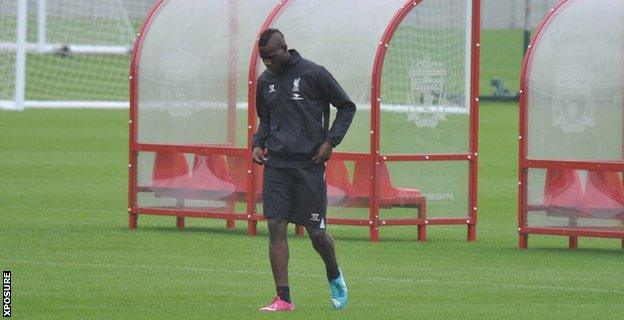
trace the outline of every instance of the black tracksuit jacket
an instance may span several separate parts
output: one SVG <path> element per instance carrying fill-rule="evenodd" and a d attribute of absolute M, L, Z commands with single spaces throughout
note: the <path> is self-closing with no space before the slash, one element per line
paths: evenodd
<path fill-rule="evenodd" d="M 356 107 L 331 74 L 323 67 L 301 57 L 296 50 L 290 49 L 292 58 L 278 75 L 266 69 L 257 80 L 256 104 L 257 112 L 260 120 L 259 127 L 253 138 L 253 147 L 260 146 L 269 150 L 267 165 L 274 167 L 293 168 L 301 168 L 314 165 L 312 158 L 316 153 L 321 144 L 326 141 L 334 147 L 340 143 L 345 135 L 355 115 Z M 337 108 L 338 112 L 329 130 L 330 104 Z"/>

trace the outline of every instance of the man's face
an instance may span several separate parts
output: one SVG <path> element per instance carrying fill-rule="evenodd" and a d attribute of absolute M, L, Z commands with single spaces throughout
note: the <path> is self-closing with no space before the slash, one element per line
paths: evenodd
<path fill-rule="evenodd" d="M 288 61 L 289 56 L 287 53 L 287 48 L 284 42 L 282 37 L 278 34 L 273 34 L 266 45 L 263 47 L 259 47 L 259 55 L 267 69 L 274 73 L 278 73 Z"/>

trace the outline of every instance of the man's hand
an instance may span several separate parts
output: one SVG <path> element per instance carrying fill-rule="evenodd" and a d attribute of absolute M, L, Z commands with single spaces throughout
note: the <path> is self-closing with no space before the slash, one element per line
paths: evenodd
<path fill-rule="evenodd" d="M 325 141 L 319 148 L 316 154 L 312 159 L 314 163 L 318 164 L 323 163 L 330 159 L 332 152 L 333 148 L 332 146 L 329 142 Z"/>
<path fill-rule="evenodd" d="M 264 149 L 258 146 L 257 146 L 253 148 L 252 156 L 253 162 L 254 162 L 261 165 L 265 163 L 264 162 L 268 160 L 265 156 L 264 153 Z"/>

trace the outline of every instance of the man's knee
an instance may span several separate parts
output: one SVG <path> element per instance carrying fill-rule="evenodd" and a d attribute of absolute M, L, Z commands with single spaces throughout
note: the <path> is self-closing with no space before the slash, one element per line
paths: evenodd
<path fill-rule="evenodd" d="M 288 222 L 287 221 L 283 219 L 269 218 L 267 224 L 268 224 L 269 234 L 271 239 L 281 239 L 286 237 L 287 226 Z"/>
<path fill-rule="evenodd" d="M 310 238 L 313 243 L 322 243 L 326 240 L 327 234 L 324 229 L 316 229 L 308 228 L 307 230 Z"/>

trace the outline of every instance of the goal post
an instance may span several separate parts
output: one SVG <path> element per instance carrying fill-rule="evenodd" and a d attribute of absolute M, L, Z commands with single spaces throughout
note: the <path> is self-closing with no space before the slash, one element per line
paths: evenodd
<path fill-rule="evenodd" d="M 136 28 L 152 2 L 148 0 L 103 0 L 99 1 L 73 0 L 8 0 L 0 2 L 0 80 L 0 109 L 20 110 L 31 107 L 44 108 L 128 108 L 127 76 L 132 44 L 136 36 Z"/>
<path fill-rule="evenodd" d="M 13 105 L 13 110 L 20 110 L 24 108 L 25 92 L 25 74 L 26 54 L 25 45 L 26 47 L 27 13 L 27 2 L 23 0 L 18 2 L 17 11 L 17 34 L 15 64 L 15 101 Z"/>

